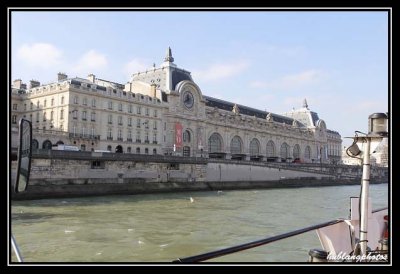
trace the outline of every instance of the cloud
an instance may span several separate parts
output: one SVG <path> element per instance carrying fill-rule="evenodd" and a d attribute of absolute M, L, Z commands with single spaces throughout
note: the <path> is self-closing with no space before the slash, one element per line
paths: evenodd
<path fill-rule="evenodd" d="M 241 73 L 249 67 L 249 62 L 245 61 L 236 61 L 238 62 L 230 63 L 222 63 L 214 64 L 207 68 L 208 69 L 200 70 L 192 70 L 192 73 L 195 79 L 200 80 L 212 81 L 229 78 Z"/>
<path fill-rule="evenodd" d="M 32 44 L 25 44 L 20 47 L 17 51 L 17 58 L 21 60 L 27 65 L 32 66 L 43 68 L 49 68 L 61 64 L 63 55 L 62 51 L 58 49 L 58 48 L 51 44 L 45 43 L 34 43 Z"/>
<path fill-rule="evenodd" d="M 288 89 L 294 89 L 300 87 L 307 86 L 319 82 L 323 76 L 323 73 L 320 71 L 315 69 L 311 69 L 295 74 L 287 75 L 272 81 L 253 81 L 249 83 L 249 87 L 259 89 L 260 88 L 283 89 L 283 90 Z"/>
<path fill-rule="evenodd" d="M 98 72 L 98 71 L 103 69 L 107 67 L 108 62 L 106 56 L 92 49 L 87 52 L 78 60 L 77 64 L 73 67 L 73 71 L 79 74 L 80 73 L 87 73 Z"/>
<path fill-rule="evenodd" d="M 137 58 L 134 58 L 129 62 L 124 65 L 123 70 L 124 75 L 128 78 L 134 73 L 136 73 L 139 71 L 146 71 L 144 70 L 148 69 L 148 63 L 146 60 Z"/>
<path fill-rule="evenodd" d="M 252 88 L 265 88 L 269 87 L 269 83 L 264 81 L 254 81 L 250 82 L 249 86 Z"/>

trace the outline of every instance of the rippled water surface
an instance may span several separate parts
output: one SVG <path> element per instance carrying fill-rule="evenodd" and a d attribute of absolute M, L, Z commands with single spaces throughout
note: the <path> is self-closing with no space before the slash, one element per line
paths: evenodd
<path fill-rule="evenodd" d="M 248 190 L 136 195 L 21 201 L 12 201 L 12 230 L 26 262 L 108 262 L 112 263 L 125 262 L 170 262 L 180 257 L 190 256 L 252 241 L 338 218 L 349 217 L 349 196 L 359 196 L 360 186 L 350 186 L 258 190 Z M 316 233 L 309 232 L 304 234 L 234 254 L 210 260 L 212 262 L 304 262 L 308 259 L 308 250 L 320 246 Z M 388 183 L 370 186 L 370 194 L 374 209 L 388 206 Z M 13 262 L 17 259 L 12 255 Z"/>

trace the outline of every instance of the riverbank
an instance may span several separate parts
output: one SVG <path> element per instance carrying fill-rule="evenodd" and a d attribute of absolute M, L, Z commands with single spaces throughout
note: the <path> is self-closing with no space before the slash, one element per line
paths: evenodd
<path fill-rule="evenodd" d="M 225 160 L 186 157 L 104 153 L 50 151 L 45 154 L 33 154 L 30 182 L 26 192 L 12 195 L 12 199 L 34 199 L 68 197 L 77 197 L 122 194 L 135 194 L 186 191 L 244 189 L 291 188 L 296 187 L 349 185 L 360 183 L 362 172 L 361 167 L 340 165 L 279 163 Z M 371 173 L 371 182 L 382 183 L 388 183 L 388 168 L 372 168 Z"/>
<path fill-rule="evenodd" d="M 339 182 L 335 180 L 310 178 L 293 178 L 274 181 L 242 182 L 198 182 L 194 183 L 178 182 L 153 183 L 145 182 L 138 182 L 119 184 L 115 183 L 93 184 L 83 184 L 79 185 L 75 184 L 61 185 L 34 185 L 29 187 L 26 192 L 15 194 L 11 197 L 15 200 L 43 199 L 54 198 L 82 197 L 91 196 L 118 195 L 150 194 L 157 193 L 168 193 L 188 191 L 208 191 L 231 190 L 254 189 L 294 188 L 307 187 L 341 186 L 344 185 L 356 185 L 360 184 L 360 180 L 343 180 Z M 383 181 L 372 181 L 371 184 L 375 184 L 388 183 Z"/>

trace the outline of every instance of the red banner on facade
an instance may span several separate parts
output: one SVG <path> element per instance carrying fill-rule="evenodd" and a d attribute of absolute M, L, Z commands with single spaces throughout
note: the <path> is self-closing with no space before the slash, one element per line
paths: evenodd
<path fill-rule="evenodd" d="M 178 147 L 182 147 L 182 125 L 180 123 L 176 123 L 175 126 L 175 145 L 178 149 Z"/>

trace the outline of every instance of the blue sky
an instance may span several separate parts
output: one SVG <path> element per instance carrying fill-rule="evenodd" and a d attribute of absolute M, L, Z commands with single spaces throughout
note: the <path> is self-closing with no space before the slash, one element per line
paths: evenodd
<path fill-rule="evenodd" d="M 343 136 L 353 136 L 355 130 L 367 132 L 368 116 L 373 112 L 388 112 L 388 14 L 384 11 L 375 12 L 366 10 L 358 12 L 262 11 L 253 12 L 237 11 L 221 12 L 121 11 L 57 11 L 39 12 L 33 10 L 29 12 L 16 11 L 11 14 L 11 79 L 21 79 L 27 84 L 32 78 L 46 84 L 55 81 L 58 72 L 65 72 L 71 77 L 86 77 L 90 72 L 100 78 L 126 84 L 132 73 L 161 64 L 165 55 L 166 48 L 170 45 L 177 66 L 192 72 L 192 76 L 204 94 L 263 110 L 280 113 L 301 107 L 303 99 L 307 99 L 309 108 L 319 113 L 320 118 L 324 119 L 329 129 L 336 130 Z M 344 139 L 345 145 L 350 143 Z"/>

